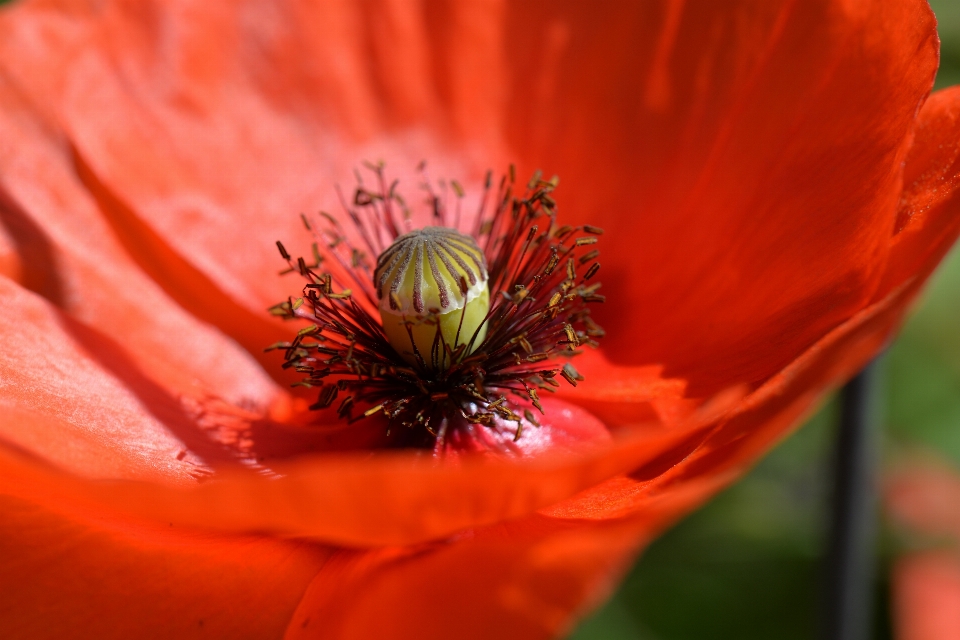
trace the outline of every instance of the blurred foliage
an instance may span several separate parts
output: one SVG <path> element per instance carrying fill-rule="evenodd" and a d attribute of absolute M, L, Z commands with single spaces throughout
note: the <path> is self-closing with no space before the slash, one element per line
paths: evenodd
<path fill-rule="evenodd" d="M 817 637 L 818 599 L 823 591 L 821 555 L 825 539 L 827 485 L 836 408 L 833 401 L 765 458 L 748 475 L 651 544 L 609 603 L 581 625 L 569 640 L 807 640 Z M 886 398 L 884 417 L 885 456 L 919 446 L 933 448 L 960 465 L 960 247 L 941 266 L 897 342 L 890 349 L 883 363 Z M 934 0 L 930 2 L 937 15 L 942 46 L 937 88 L 960 84 L 960 0 Z M 875 638 L 891 638 L 887 610 L 888 589 L 886 568 L 895 550 L 889 531 L 881 535 Z"/>
<path fill-rule="evenodd" d="M 941 62 L 936 83 L 936 88 L 940 88 L 960 84 L 960 3 L 955 0 L 930 0 L 930 4 L 936 14 L 938 22 L 938 30 L 941 40 Z"/>
<path fill-rule="evenodd" d="M 956 248 L 941 267 L 927 291 L 922 304 L 887 357 L 887 416 L 886 425 L 890 449 L 900 449 L 918 445 L 934 448 L 960 466 L 960 294 L 960 248 Z"/>

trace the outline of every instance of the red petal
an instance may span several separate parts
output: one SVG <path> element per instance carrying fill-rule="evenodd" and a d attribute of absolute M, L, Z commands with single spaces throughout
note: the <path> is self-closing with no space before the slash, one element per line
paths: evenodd
<path fill-rule="evenodd" d="M 67 519 L 24 501 L 3 496 L 0 501 L 0 544 L 8 552 L 0 585 L 0 627 L 18 637 L 43 638 L 80 637 L 113 638 L 142 637 L 278 637 L 285 627 L 287 638 L 408 638 L 412 632 L 422 638 L 485 638 L 493 635 L 509 638 L 551 638 L 568 630 L 573 618 L 603 600 L 640 543 L 634 522 L 571 524 L 539 517 L 462 534 L 452 539 L 408 548 L 386 548 L 370 551 L 332 550 L 313 544 L 252 535 L 217 536 L 163 523 L 147 526 L 109 519 Z"/>
<path fill-rule="evenodd" d="M 902 164 L 916 111 L 931 86 L 938 61 L 934 17 L 923 0 L 834 2 L 680 2 L 623 3 L 599 13 L 586 4 L 568 3 L 546 13 L 539 5 L 520 4 L 507 29 L 516 79 L 508 113 L 511 145 L 530 166 L 541 165 L 564 180 L 557 196 L 568 216 L 606 228 L 601 270 L 609 303 L 597 311 L 608 333 L 603 345 L 610 358 L 622 364 L 663 363 L 666 375 L 688 380 L 693 395 L 706 395 L 734 382 L 761 382 L 858 310 L 872 297 L 883 269 L 900 193 Z"/>
<path fill-rule="evenodd" d="M 202 638 L 279 637 L 312 578 L 331 553 L 318 545 L 254 536 L 221 536 L 186 530 L 165 523 L 144 527 L 118 520 L 82 521 L 63 518 L 27 502 L 0 496 L 0 547 L 5 551 L 0 581 L 0 625 L 6 637 L 41 639 L 78 638 Z"/>
<path fill-rule="evenodd" d="M 739 475 L 814 409 L 828 391 L 860 370 L 887 342 L 899 326 L 906 306 L 918 294 L 919 282 L 895 292 L 882 301 L 865 309 L 831 332 L 787 367 L 761 386 L 719 425 L 692 455 L 662 475 L 659 469 L 641 469 L 636 476 L 644 480 L 654 474 L 658 476 L 650 491 L 665 493 L 662 503 L 678 502 L 678 514 L 688 507 L 689 492 L 700 493 L 706 497 Z"/>
<path fill-rule="evenodd" d="M 635 424 L 676 423 L 690 416 L 702 401 L 686 398 L 686 381 L 679 379 L 670 379 L 662 376 L 663 367 L 658 365 L 634 366 L 616 364 L 610 361 L 605 351 L 589 349 L 585 351 L 571 362 L 584 378 L 575 389 L 565 384 L 558 389 L 558 396 L 568 401 L 584 407 L 611 427 Z"/>
<path fill-rule="evenodd" d="M 640 545 L 636 522 L 566 523 L 535 517 L 518 522 L 465 533 L 450 541 L 403 549 L 390 549 L 343 559 L 321 570 L 292 619 L 286 635 L 287 640 L 318 637 L 402 639 L 413 635 L 422 639 L 475 638 L 531 639 L 560 637 L 569 632 L 573 618 L 607 598 L 615 580 Z"/>
<path fill-rule="evenodd" d="M 446 436 L 438 439 L 434 448 L 435 454 L 442 457 L 445 464 L 452 463 L 465 454 L 483 453 L 501 455 L 506 459 L 533 458 L 540 456 L 582 455 L 609 444 L 611 439 L 607 426 L 581 407 L 551 398 L 543 398 L 541 404 L 543 411 L 538 410 L 530 403 L 507 399 L 507 405 L 521 420 L 519 427 L 516 421 L 498 420 L 494 428 L 465 421 L 457 421 L 457 428 Z"/>
<path fill-rule="evenodd" d="M 613 446 L 598 448 L 580 455 L 545 455 L 526 462 L 503 463 L 482 458 L 465 458 L 458 464 L 445 464 L 428 456 L 408 452 L 373 456 L 342 453 L 274 465 L 272 477 L 254 473 L 223 470 L 213 479 L 186 491 L 156 484 L 127 482 L 95 483 L 69 477 L 0 449 L 4 461 L 0 471 L 0 492 L 21 496 L 66 513 L 126 513 L 129 517 L 230 531 L 266 531 L 317 538 L 351 546 L 408 543 L 440 538 L 464 529 L 516 518 L 562 500 L 605 479 L 676 450 L 689 451 L 703 436 L 696 429 L 681 429 L 664 434 L 635 433 Z"/>
<path fill-rule="evenodd" d="M 936 266 L 955 240 L 960 229 L 960 130 L 960 87 L 953 87 L 931 95 L 919 113 L 914 139 L 905 163 L 904 187 L 899 206 L 895 235 L 892 241 L 890 260 L 877 296 L 883 295 L 892 288 L 911 278 L 926 277 Z"/>
<path fill-rule="evenodd" d="M 195 479 L 208 476 L 212 469 L 251 464 L 260 465 L 312 451 L 369 445 L 370 432 L 354 428 L 346 435 L 317 427 L 282 428 L 266 418 L 268 393 L 234 396 L 241 408 L 218 397 L 217 392 L 230 395 L 247 390 L 273 392 L 273 387 L 260 376 L 235 382 L 235 372 L 226 372 L 213 391 L 203 383 L 231 362 L 248 365 L 237 350 L 227 346 L 212 370 L 196 374 L 181 369 L 167 351 L 146 351 L 127 342 L 136 329 L 125 335 L 120 321 L 116 327 L 120 334 L 106 335 L 71 318 L 42 299 L 0 276 L 0 332 L 5 348 L 0 351 L 0 405 L 5 417 L 0 422 L 0 441 L 78 475 L 94 478 L 124 478 L 174 484 L 193 484 Z M 216 339 L 207 348 L 218 347 Z"/>
<path fill-rule="evenodd" d="M 279 392 L 251 357 L 225 336 L 186 313 L 166 292 L 140 270 L 128 252 L 117 240 L 96 202 L 77 177 L 72 159 L 65 153 L 63 142 L 35 108 L 13 89 L 6 78 L 0 82 L 0 137 L 8 142 L 0 150 L 0 219 L 10 251 L 19 258 L 9 273 L 29 289 L 41 295 L 79 321 L 123 342 L 130 357 L 150 374 L 182 386 L 200 385 L 224 400 L 268 405 Z M 1 14 L 8 20 L 16 12 Z M 134 257 L 141 248 L 131 247 Z"/>
<path fill-rule="evenodd" d="M 0 403 L 5 416 L 0 422 L 0 437 L 7 446 L 12 445 L 59 467 L 87 477 L 131 478 L 176 484 L 191 483 L 191 470 L 199 470 L 195 454 L 188 460 L 177 460 L 177 452 L 190 448 L 176 434 L 195 429 L 178 397 L 139 369 L 119 346 L 103 336 L 64 316 L 40 299 L 0 277 L 0 330 L 5 348 L 0 351 L 0 380 L 4 380 Z M 210 453 L 199 445 L 196 451 Z"/>
<path fill-rule="evenodd" d="M 916 296 L 920 283 L 915 281 L 910 287 L 901 288 L 886 299 L 866 309 L 833 331 L 786 368 L 737 404 L 736 408 L 723 414 L 714 422 L 715 428 L 706 435 L 693 439 L 686 448 L 664 449 L 660 455 L 636 469 L 629 478 L 610 481 L 543 512 L 558 517 L 612 518 L 635 513 L 644 513 L 652 535 L 704 501 L 742 474 L 751 464 L 811 412 L 827 391 L 859 370 L 888 339 L 901 322 L 906 303 Z"/>

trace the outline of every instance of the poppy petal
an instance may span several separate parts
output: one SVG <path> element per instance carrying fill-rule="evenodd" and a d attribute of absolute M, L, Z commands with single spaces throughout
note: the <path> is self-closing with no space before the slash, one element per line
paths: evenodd
<path fill-rule="evenodd" d="M 672 424 L 689 417 L 701 401 L 686 397 L 686 380 L 663 377 L 663 367 L 659 365 L 633 366 L 616 364 L 608 358 L 605 351 L 590 349 L 580 354 L 572 363 L 584 379 L 576 387 L 562 386 L 557 390 L 558 397 L 587 409 L 610 427 L 643 423 L 648 426 L 658 423 Z"/>
<path fill-rule="evenodd" d="M 6 637 L 45 639 L 66 638 L 255 638 L 280 637 L 309 582 L 330 556 L 330 550 L 313 544 L 252 535 L 221 536 L 181 529 L 165 523 L 142 527 L 126 521 L 83 521 L 54 514 L 26 501 L 0 495 L 0 545 L 4 550 L 4 566 L 0 583 L 0 625 Z"/>
<path fill-rule="evenodd" d="M 575 523 L 534 516 L 515 523 L 467 532 L 452 539 L 406 548 L 383 548 L 369 551 L 331 550 L 315 544 L 251 535 L 218 536 L 162 523 L 144 525 L 89 516 L 66 519 L 21 499 L 0 497 L 0 543 L 11 553 L 0 586 L 4 607 L 0 608 L 0 627 L 19 636 L 41 638 L 81 635 L 102 638 L 143 637 L 276 637 L 285 626 L 288 638 L 336 637 L 341 638 L 404 637 L 414 628 L 424 638 L 484 638 L 495 630 L 517 638 L 553 637 L 569 628 L 573 618 L 602 600 L 640 544 L 635 522 Z M 411 588 L 420 596 L 410 600 Z"/>
<path fill-rule="evenodd" d="M 343 639 L 380 638 L 405 638 L 413 628 L 418 638 L 514 638 L 519 639 L 556 638 L 570 632 L 572 621 L 607 597 L 628 560 L 636 554 L 640 543 L 636 522 L 569 523 L 533 516 L 518 522 L 463 533 L 454 540 L 400 550 L 386 550 L 326 566 L 308 589 L 287 630 L 286 640 L 313 638 L 326 633 Z"/>
<path fill-rule="evenodd" d="M 0 353 L 0 377 L 3 389 L 0 401 L 5 417 L 0 423 L 0 437 L 6 443 L 70 472 L 89 477 L 131 478 L 176 484 L 192 482 L 191 469 L 199 469 L 196 457 L 176 459 L 179 451 L 187 449 L 175 434 L 192 424 L 177 396 L 144 374 L 123 350 L 103 336 L 64 316 L 49 304 L 5 279 L 0 277 L 0 332 L 6 346 Z"/>
<path fill-rule="evenodd" d="M 960 200 L 957 196 L 960 175 L 960 89 L 954 88 L 934 93 L 919 112 L 916 136 L 912 143 L 905 167 L 907 187 L 900 204 L 900 222 L 893 243 L 883 282 L 875 295 L 875 302 L 879 302 L 881 293 L 890 297 L 893 287 L 903 287 L 907 281 L 914 290 L 939 262 L 952 245 L 960 231 Z M 615 425 L 624 413 L 636 415 L 645 409 L 641 397 L 636 397 L 636 405 L 628 397 L 625 404 L 616 403 L 606 404 L 634 377 L 606 363 L 601 356 L 589 356 L 600 364 L 580 368 L 595 374 L 586 376 L 600 392 L 591 394 L 584 383 L 586 406 Z M 792 378 L 809 365 L 800 365 L 810 356 L 804 356 L 776 376 L 766 387 L 773 392 L 762 391 L 767 400 L 753 399 L 749 403 L 759 407 L 774 407 L 792 395 L 783 389 L 784 378 Z M 682 393 L 672 397 L 668 395 L 658 401 L 680 409 L 694 401 L 681 399 Z M 813 350 L 829 344 L 836 348 L 846 331 L 841 327 Z M 774 439 L 786 423 L 779 420 L 767 422 Z M 862 362 L 869 354 L 869 348 L 859 344 L 854 351 Z M 792 414 L 800 417 L 807 406 L 804 401 Z M 762 434 L 756 433 L 743 442 L 755 441 Z M 832 380 L 842 380 L 843 376 L 834 371 Z M 900 313 L 891 307 L 885 314 Z M 756 425 L 764 422 L 763 418 L 754 418 Z M 640 495 L 639 488 L 632 488 L 632 494 Z M 743 454 L 731 455 L 731 463 Z M 901 295 L 901 305 L 910 297 Z M 725 449 L 729 455 L 736 445 Z M 800 388 L 794 380 L 790 387 Z M 577 402 L 576 395 L 569 398 Z M 780 400 L 773 399 L 782 394 Z"/>
<path fill-rule="evenodd" d="M 933 93 L 918 114 L 915 136 L 905 162 L 904 189 L 900 202 L 889 263 L 876 296 L 883 295 L 892 288 L 912 277 L 924 277 L 932 271 L 957 237 L 960 224 L 960 115 L 960 87 L 954 87 Z"/>
<path fill-rule="evenodd" d="M 31 292 L 0 276 L 0 333 L 7 347 L 0 352 L 0 404 L 5 416 L 0 423 L 0 441 L 72 473 L 89 478 L 149 480 L 162 483 L 187 484 L 208 476 L 214 469 L 267 462 L 319 450 L 362 447 L 374 434 L 356 428 L 345 434 L 318 428 L 284 428 L 270 420 L 269 413 L 279 407 L 267 403 L 274 386 L 262 376 L 232 385 L 229 377 L 211 391 L 203 379 L 184 371 L 162 351 L 129 350 L 129 336 L 108 335 L 82 323 Z M 241 363 L 250 366 L 239 349 L 226 345 L 221 364 L 215 365 L 214 373 L 237 355 Z M 234 405 L 216 394 L 229 391 L 256 390 L 261 396 L 238 394 Z"/>
<path fill-rule="evenodd" d="M 564 180 L 558 198 L 569 216 L 613 231 L 605 236 L 601 273 L 609 303 L 597 309 L 608 357 L 621 364 L 664 363 L 666 376 L 687 379 L 690 394 L 703 396 L 734 382 L 761 382 L 869 302 L 884 268 L 902 182 L 902 167 L 916 111 L 932 85 L 938 58 L 934 16 L 923 0 L 832 2 L 679 2 L 623 3 L 602 13 L 579 3 L 523 4 L 510 13 L 515 76 L 508 128 L 511 146 L 530 167 L 541 165 Z"/>
<path fill-rule="evenodd" d="M 64 153 L 63 139 L 13 84 L 9 78 L 0 72 L 0 136 L 9 143 L 0 148 L 0 219 L 14 264 L 9 273 L 16 280 L 80 322 L 118 340 L 133 360 L 151 362 L 141 368 L 172 386 L 189 387 L 198 385 L 228 402 L 268 405 L 280 392 L 251 357 L 221 333 L 190 316 L 135 264 L 131 253 L 121 246 L 94 199 L 77 177 L 75 164 Z M 0 16 L 10 18 L 9 9 Z"/>
<path fill-rule="evenodd" d="M 776 376 L 745 397 L 734 410 L 724 414 L 716 423 L 716 427 L 691 443 L 688 449 L 669 450 L 638 468 L 626 478 L 612 480 L 542 512 L 557 517 L 617 517 L 640 511 L 646 515 L 650 529 L 655 533 L 695 507 L 740 476 L 751 464 L 810 413 L 829 390 L 863 367 L 899 326 L 906 302 L 917 295 L 919 283 L 914 281 L 912 286 L 902 288 L 884 300 L 864 310 L 829 334 Z"/>
<path fill-rule="evenodd" d="M 263 531 L 316 538 L 351 546 L 405 544 L 444 537 L 460 530 L 520 517 L 566 498 L 601 481 L 677 448 L 689 450 L 691 443 L 704 437 L 695 430 L 679 429 L 671 433 L 637 434 L 616 445 L 599 447 L 579 455 L 540 456 L 526 462 L 503 463 L 475 457 L 463 459 L 457 464 L 442 464 L 428 456 L 405 453 L 368 455 L 341 453 L 280 463 L 272 467 L 272 475 L 222 469 L 213 478 L 187 490 L 151 483 L 123 481 L 92 482 L 63 474 L 1 447 L 0 492 L 23 497 L 65 513 L 125 513 L 128 517 L 226 531 Z"/>

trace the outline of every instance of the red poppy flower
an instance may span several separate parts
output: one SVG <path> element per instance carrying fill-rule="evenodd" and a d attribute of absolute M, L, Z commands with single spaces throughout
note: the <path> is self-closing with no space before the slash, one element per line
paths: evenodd
<path fill-rule="evenodd" d="M 644 542 L 733 479 L 891 338 L 911 300 L 960 230 L 957 199 L 960 90 L 928 95 L 938 60 L 934 18 L 922 0 L 817 2 L 664 2 L 611 4 L 510 2 L 97 2 L 40 0 L 15 3 L 0 13 L 0 194 L 2 201 L 0 400 L 0 533 L 5 559 L 0 581 L 0 628 L 13 637 L 552 637 L 603 598 Z M 603 226 L 604 344 L 577 362 L 587 380 L 545 403 L 546 415 L 509 456 L 434 457 L 411 451 L 373 452 L 374 432 L 302 417 L 309 399 L 291 393 L 277 357 L 262 348 L 291 334 L 264 310 L 292 293 L 290 280 L 277 276 L 276 239 L 305 254 L 310 250 L 297 213 L 339 209 L 334 184 L 352 184 L 352 168 L 382 157 L 406 185 L 419 161 L 477 191 L 487 170 L 515 161 L 522 176 L 539 167 L 564 179 L 556 196 L 564 222 Z"/>

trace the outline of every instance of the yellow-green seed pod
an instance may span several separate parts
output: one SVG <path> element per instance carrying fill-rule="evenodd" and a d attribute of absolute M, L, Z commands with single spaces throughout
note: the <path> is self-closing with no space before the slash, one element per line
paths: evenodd
<path fill-rule="evenodd" d="M 485 318 L 490 306 L 487 269 L 483 253 L 472 238 L 453 229 L 444 227 L 427 227 L 400 236 L 378 259 L 374 279 L 383 327 L 392 346 L 411 364 L 419 364 L 414 347 L 428 368 L 445 368 L 451 363 L 437 340 L 438 325 L 445 343 L 454 351 L 458 345 L 471 343 L 469 351 L 475 349 L 484 339 L 486 332 Z"/>

